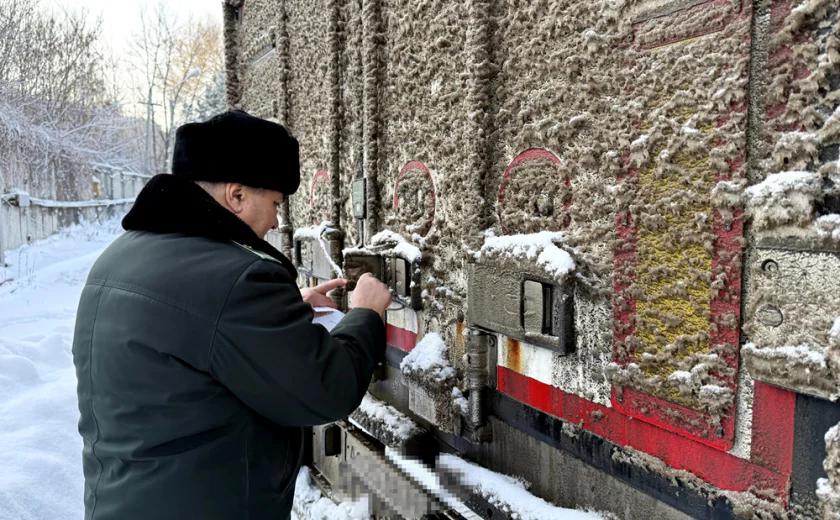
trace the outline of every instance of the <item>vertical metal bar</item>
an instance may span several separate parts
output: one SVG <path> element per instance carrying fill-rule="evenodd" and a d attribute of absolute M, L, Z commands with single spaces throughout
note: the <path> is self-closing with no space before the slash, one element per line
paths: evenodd
<path fill-rule="evenodd" d="M 329 160 L 331 175 L 331 207 L 330 218 L 334 227 L 341 230 L 341 193 L 340 150 L 341 123 L 340 110 L 340 71 L 339 22 L 339 0 L 330 0 L 328 10 L 329 14 L 328 35 L 328 44 L 330 56 L 328 72 L 330 87 L 330 97 Z"/>
<path fill-rule="evenodd" d="M 353 177 L 354 181 L 363 180 L 365 176 L 364 165 L 364 121 L 362 115 L 362 111 L 364 95 L 359 89 L 351 88 L 353 93 L 354 113 L 352 120 L 353 130 L 353 144 L 355 151 L 355 157 Z M 354 63 L 353 69 L 357 74 L 363 70 L 363 50 L 361 44 L 363 40 L 362 9 L 362 0 L 351 0 L 357 10 L 358 18 L 354 18 L 354 24 L 346 24 L 352 32 L 353 42 L 345 47 L 352 51 Z M 363 217 L 354 219 L 356 227 L 356 246 L 363 246 L 365 242 L 365 223 L 367 216 L 366 213 Z M 367 207 L 366 192 L 365 188 L 363 204 Z M 355 76 L 351 80 L 356 81 Z"/>
<path fill-rule="evenodd" d="M 380 0 L 362 0 L 362 35 L 363 117 L 363 166 L 367 183 L 366 193 L 367 203 L 367 218 L 365 222 L 365 235 L 371 237 L 379 228 L 379 188 L 378 184 L 379 134 L 379 119 L 380 55 L 379 42 L 381 37 Z"/>
<path fill-rule="evenodd" d="M 770 0 L 755 0 L 753 4 L 751 33 L 748 111 L 747 146 L 747 177 L 750 182 L 759 182 L 762 178 L 760 163 L 767 157 L 768 149 L 764 126 L 764 122 L 766 118 L 766 109 L 765 104 L 768 85 L 768 61 L 770 30 Z"/>
<path fill-rule="evenodd" d="M 241 97 L 241 92 L 239 64 L 238 56 L 239 52 L 238 22 L 239 16 L 239 2 L 234 2 L 226 1 L 223 6 L 224 50 L 226 77 L 226 92 L 227 104 L 229 108 L 239 108 Z"/>
<path fill-rule="evenodd" d="M 330 84 L 330 100 L 329 159 L 331 174 L 331 210 L 330 215 L 332 223 L 334 229 L 328 232 L 327 240 L 329 241 L 332 262 L 337 266 L 343 265 L 343 249 L 345 233 L 341 226 L 341 213 L 342 201 L 341 190 L 340 153 L 341 123 L 340 108 L 341 100 L 339 22 L 340 0 L 330 0 L 328 10 L 329 15 L 328 42 L 330 57 L 328 73 Z M 346 310 L 345 293 L 344 288 L 336 288 L 331 295 L 341 310 Z"/>
<path fill-rule="evenodd" d="M 477 429 L 484 425 L 486 419 L 484 398 L 485 388 L 488 379 L 487 362 L 487 349 L 488 335 L 476 330 L 469 330 L 467 340 L 466 350 L 467 360 L 467 386 L 469 390 L 469 419 L 473 428 Z"/>
<path fill-rule="evenodd" d="M 291 123 L 291 112 L 289 78 L 290 48 L 288 30 L 288 19 L 285 0 L 281 0 L 279 7 L 280 15 L 277 38 L 277 49 L 279 54 L 280 70 L 280 91 L 282 98 L 279 103 L 277 116 L 281 124 L 289 128 Z M 280 213 L 280 225 L 278 231 L 280 235 L 281 252 L 288 258 L 292 258 L 294 226 L 291 219 L 290 208 L 290 196 L 286 196 L 281 204 Z"/>
<path fill-rule="evenodd" d="M 467 97 L 470 113 L 477 116 L 468 118 L 473 139 L 469 157 L 469 168 L 475 175 L 471 177 L 476 184 L 473 187 L 474 193 L 483 201 L 483 205 L 477 209 L 479 229 L 490 228 L 495 198 L 495 193 L 484 191 L 489 189 L 487 181 L 493 162 L 494 147 L 490 139 L 494 122 L 491 99 L 493 92 L 492 84 L 497 70 L 493 62 L 491 42 L 491 2 L 484 0 L 472 0 L 469 5 L 469 27 L 467 31 L 467 51 L 470 55 L 470 61 L 473 65 L 470 70 Z"/>

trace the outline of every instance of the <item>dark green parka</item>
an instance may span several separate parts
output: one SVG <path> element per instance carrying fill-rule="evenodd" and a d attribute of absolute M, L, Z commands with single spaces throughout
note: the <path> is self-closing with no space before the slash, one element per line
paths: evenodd
<path fill-rule="evenodd" d="M 384 355 L 385 327 L 378 313 L 364 309 L 352 310 L 331 333 L 312 323 L 312 311 L 295 285 L 296 271 L 286 258 L 192 182 L 162 174 L 149 182 L 122 223 L 127 232 L 110 245 L 93 266 L 79 304 L 73 347 L 77 376 L 83 455 L 86 519 L 279 519 L 288 517 L 302 452 L 302 426 L 326 423 L 347 416 L 360 404 L 377 361 Z"/>

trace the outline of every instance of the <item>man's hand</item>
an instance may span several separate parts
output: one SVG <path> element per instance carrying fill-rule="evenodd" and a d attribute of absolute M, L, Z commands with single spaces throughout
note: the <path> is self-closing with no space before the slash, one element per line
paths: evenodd
<path fill-rule="evenodd" d="M 365 308 L 373 310 L 378 313 L 384 318 L 385 311 L 392 301 L 392 297 L 388 287 L 377 279 L 371 273 L 365 273 L 359 279 L 351 297 L 350 308 Z"/>
<path fill-rule="evenodd" d="M 327 281 L 312 288 L 305 288 L 300 291 L 304 302 L 309 303 L 313 308 L 320 307 L 326 307 L 337 308 L 336 304 L 332 299 L 327 296 L 328 292 L 340 287 L 344 287 L 348 281 L 340 278 Z"/>

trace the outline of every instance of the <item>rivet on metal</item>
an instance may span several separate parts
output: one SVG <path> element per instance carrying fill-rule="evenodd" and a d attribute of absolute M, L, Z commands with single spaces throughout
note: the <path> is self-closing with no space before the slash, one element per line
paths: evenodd
<path fill-rule="evenodd" d="M 766 305 L 756 310 L 756 317 L 759 322 L 767 326 L 774 327 L 781 325 L 784 319 L 783 314 L 777 307 L 770 305 Z"/>

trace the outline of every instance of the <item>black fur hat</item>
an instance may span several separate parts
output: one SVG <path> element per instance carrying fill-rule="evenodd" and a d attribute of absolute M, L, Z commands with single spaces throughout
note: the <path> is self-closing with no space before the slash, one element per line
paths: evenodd
<path fill-rule="evenodd" d="M 234 182 L 253 187 L 270 189 L 290 195 L 298 189 L 300 182 L 299 151 L 298 142 L 284 126 L 255 117 L 241 110 L 234 110 L 219 114 L 204 122 L 184 124 L 176 132 L 172 164 L 172 174 L 193 180 L 215 182 Z"/>

